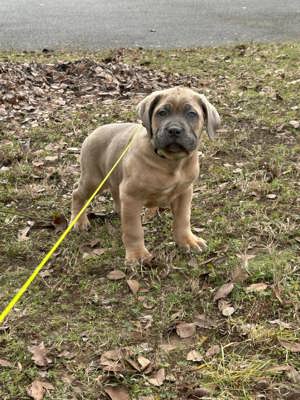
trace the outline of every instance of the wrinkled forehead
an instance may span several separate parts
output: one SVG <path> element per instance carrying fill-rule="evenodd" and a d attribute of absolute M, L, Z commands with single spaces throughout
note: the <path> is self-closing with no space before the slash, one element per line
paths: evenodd
<path fill-rule="evenodd" d="M 179 112 L 191 109 L 195 109 L 199 111 L 202 110 L 196 94 L 195 92 L 179 91 L 172 92 L 168 92 L 164 93 L 157 105 L 157 108 L 160 108 L 164 106 L 172 109 L 173 112 Z"/>

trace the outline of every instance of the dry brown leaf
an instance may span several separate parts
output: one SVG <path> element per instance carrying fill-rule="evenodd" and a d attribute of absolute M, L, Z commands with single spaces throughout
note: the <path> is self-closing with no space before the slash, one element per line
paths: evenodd
<path fill-rule="evenodd" d="M 126 359 L 127 363 L 129 363 L 135 370 L 140 371 L 141 371 L 140 365 L 137 362 L 131 358 L 127 357 Z"/>
<path fill-rule="evenodd" d="M 285 372 L 289 380 L 293 382 L 294 383 L 300 383 L 300 374 L 293 366 L 289 365 L 277 365 L 279 366 L 274 366 L 270 368 L 267 369 L 267 372 L 273 374 L 282 373 L 280 372 Z"/>
<path fill-rule="evenodd" d="M 191 350 L 187 355 L 186 358 L 188 361 L 199 362 L 203 361 L 203 357 L 202 356 L 199 352 L 195 350 Z"/>
<path fill-rule="evenodd" d="M 28 234 L 31 228 L 31 226 L 29 226 L 25 227 L 25 228 L 18 231 L 18 241 L 25 241 L 29 240 Z"/>
<path fill-rule="evenodd" d="M 242 283 L 248 279 L 249 275 L 247 271 L 244 267 L 240 266 L 238 266 L 232 271 L 231 275 L 231 279 L 233 283 Z"/>
<path fill-rule="evenodd" d="M 183 322 L 176 325 L 176 331 L 177 335 L 181 338 L 187 338 L 192 336 L 195 335 L 196 331 L 196 327 L 195 323 L 187 323 Z"/>
<path fill-rule="evenodd" d="M 97 246 L 99 243 L 100 245 L 100 239 L 94 239 L 90 241 L 87 243 L 88 246 L 93 248 Z"/>
<path fill-rule="evenodd" d="M 148 377 L 146 378 L 148 382 L 154 386 L 160 386 L 164 383 L 165 379 L 165 370 L 166 369 L 162 368 L 160 369 L 150 377 Z"/>
<path fill-rule="evenodd" d="M 200 83 L 200 78 L 177 74 L 173 76 L 166 72 L 150 70 L 146 67 L 135 65 L 129 66 L 121 61 L 121 53 L 104 62 L 98 62 L 90 60 L 60 61 L 51 64 L 47 63 L 35 63 L 31 62 L 21 63 L 1 62 L 1 84 L 3 88 L 7 88 L 7 93 L 2 93 L 0 111 L 1 117 L 8 129 L 18 128 L 22 129 L 44 123 L 55 116 L 62 106 L 67 114 L 76 107 L 81 107 L 94 104 L 98 100 L 108 105 L 112 104 L 117 100 L 133 94 L 150 93 L 154 86 L 165 87 L 187 84 L 197 87 Z M 56 156 L 60 150 L 66 149 L 66 152 L 71 152 L 69 148 L 62 143 L 55 143 L 52 147 L 46 146 L 50 153 L 49 162 L 57 163 Z M 65 135 L 72 136 L 78 133 L 74 129 Z M 70 87 L 78 88 L 80 90 L 70 90 Z M 44 100 L 47 93 L 47 101 Z"/>
<path fill-rule="evenodd" d="M 107 351 L 101 354 L 100 363 L 103 369 L 103 370 L 113 372 L 120 372 L 124 370 L 124 367 L 122 362 L 124 358 L 124 357 L 123 353 L 121 349 L 117 349 L 113 350 Z"/>
<path fill-rule="evenodd" d="M 66 373 L 63 373 L 61 377 L 62 381 L 65 383 L 69 385 L 72 385 L 73 381 L 74 383 L 75 377 Z"/>
<path fill-rule="evenodd" d="M 277 195 L 273 193 L 269 193 L 271 194 L 267 194 L 266 197 L 267 198 L 273 200 L 277 198 Z"/>
<path fill-rule="evenodd" d="M 282 289 L 281 285 L 278 283 L 274 283 L 276 284 L 272 285 L 272 289 L 276 297 L 281 304 L 283 304 L 282 295 L 283 290 Z"/>
<path fill-rule="evenodd" d="M 289 122 L 292 127 L 296 129 L 298 129 L 300 126 L 300 121 L 294 120 L 292 120 Z"/>
<path fill-rule="evenodd" d="M 241 266 L 242 268 L 247 270 L 249 261 L 250 260 L 256 257 L 255 256 L 254 254 L 250 254 L 244 253 L 242 254 L 236 254 L 237 257 L 241 259 L 241 264 L 242 262 Z"/>
<path fill-rule="evenodd" d="M 230 282 L 229 283 L 222 285 L 216 292 L 214 296 L 213 301 L 215 302 L 220 299 L 223 298 L 227 297 L 232 291 L 234 287 L 234 283 Z"/>
<path fill-rule="evenodd" d="M 0 359 L 0 367 L 12 367 L 14 366 L 12 362 L 9 361 L 4 359 Z"/>
<path fill-rule="evenodd" d="M 245 290 L 248 293 L 256 292 L 260 292 L 266 290 L 268 286 L 267 284 L 263 283 L 256 283 L 248 286 Z"/>
<path fill-rule="evenodd" d="M 279 340 L 279 342 L 283 347 L 292 352 L 300 352 L 300 342 L 290 342 L 282 340 Z"/>
<path fill-rule="evenodd" d="M 55 155 L 51 156 L 47 156 L 45 157 L 45 161 L 49 163 L 56 163 L 58 160 L 58 155 Z"/>
<path fill-rule="evenodd" d="M 131 291 L 134 295 L 136 295 L 140 288 L 140 285 L 138 281 L 133 279 L 130 279 L 126 281 Z"/>
<path fill-rule="evenodd" d="M 140 354 L 137 358 L 137 360 L 140 366 L 140 370 L 142 370 L 142 371 L 146 369 L 151 363 L 151 361 L 150 360 L 146 358 L 141 355 Z"/>
<path fill-rule="evenodd" d="M 41 367 L 45 367 L 49 365 L 52 361 L 51 359 L 47 357 L 48 350 L 45 347 L 43 342 L 36 346 L 29 346 L 28 349 L 31 354 L 32 352 L 32 359 L 35 363 L 37 365 Z"/>
<path fill-rule="evenodd" d="M 292 366 L 290 366 L 290 369 L 286 371 L 286 374 L 289 380 L 294 383 L 297 384 L 299 384 L 300 382 L 300 372 L 297 370 Z"/>
<path fill-rule="evenodd" d="M 100 256 L 104 254 L 107 250 L 107 248 L 93 248 L 86 251 L 84 252 L 82 256 L 83 259 L 88 259 L 96 256 Z"/>
<path fill-rule="evenodd" d="M 54 390 L 54 386 L 50 383 L 46 381 L 41 381 L 37 379 L 32 382 L 32 383 L 27 389 L 27 394 L 35 400 L 42 400 L 46 392 L 46 390 Z"/>
<path fill-rule="evenodd" d="M 187 396 L 186 398 L 189 400 L 197 400 L 202 398 L 206 398 L 211 395 L 210 391 L 204 388 L 200 387 L 188 391 Z"/>
<path fill-rule="evenodd" d="M 168 353 L 178 348 L 178 346 L 174 344 L 163 344 L 159 345 L 159 348 L 165 352 Z"/>
<path fill-rule="evenodd" d="M 266 371 L 271 373 L 284 372 L 290 369 L 290 366 L 288 365 L 279 365 L 277 366 L 273 366 L 267 369 Z"/>
<path fill-rule="evenodd" d="M 107 393 L 111 399 L 112 400 L 128 400 L 130 399 L 128 391 L 126 387 L 122 386 L 118 386 L 114 387 L 112 386 L 108 386 L 104 388 L 105 393 Z"/>
<path fill-rule="evenodd" d="M 97 255 L 95 256 L 100 256 L 104 254 L 107 250 L 107 248 L 96 248 L 92 250 L 92 254 Z"/>
<path fill-rule="evenodd" d="M 209 358 L 212 357 L 220 352 L 220 346 L 218 345 L 214 345 L 212 346 L 206 351 L 205 356 Z"/>
<path fill-rule="evenodd" d="M 232 315 L 235 311 L 234 307 L 228 302 L 222 299 L 218 301 L 218 308 L 221 312 L 223 316 L 228 317 Z"/>
<path fill-rule="evenodd" d="M 107 360 L 111 360 L 118 361 L 122 359 L 123 359 L 123 353 L 121 349 L 117 349 L 113 350 L 105 351 L 106 352 L 102 353 L 100 361 L 101 364 L 105 363 Z"/>
<path fill-rule="evenodd" d="M 119 280 L 124 279 L 126 275 L 125 274 L 125 273 L 119 270 L 114 270 L 110 271 L 107 275 L 107 278 L 110 280 Z"/>
<path fill-rule="evenodd" d="M 293 329 L 293 325 L 290 323 L 285 322 L 278 319 L 274 320 L 269 320 L 268 322 L 271 324 L 275 324 L 285 329 Z"/>
<path fill-rule="evenodd" d="M 55 228 L 55 232 L 60 232 L 64 231 L 67 227 L 68 223 L 64 215 L 62 214 L 57 215 L 53 216 L 51 223 L 54 227 Z"/>
<path fill-rule="evenodd" d="M 217 326 L 217 325 L 216 321 L 213 320 L 208 318 L 205 314 L 199 314 L 195 316 L 195 320 L 194 322 L 197 327 L 205 329 L 209 329 Z"/>

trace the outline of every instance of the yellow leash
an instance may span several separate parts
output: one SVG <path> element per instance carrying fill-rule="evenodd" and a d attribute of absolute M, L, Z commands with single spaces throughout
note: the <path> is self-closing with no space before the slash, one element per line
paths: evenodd
<path fill-rule="evenodd" d="M 108 179 L 119 163 L 131 146 L 138 129 L 137 127 L 128 143 L 122 152 L 117 160 L 107 174 L 79 212 L 76 216 L 71 222 L 50 250 L 45 256 L 40 263 L 35 269 L 31 275 L 4 309 L 0 315 L 0 325 L 5 318 L 20 299 L 43 267 L 47 262 L 69 233 L 83 213 L 100 190 Z"/>

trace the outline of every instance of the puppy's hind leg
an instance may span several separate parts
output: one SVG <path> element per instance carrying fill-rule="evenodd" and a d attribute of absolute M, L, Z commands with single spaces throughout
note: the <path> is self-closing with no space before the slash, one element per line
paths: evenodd
<path fill-rule="evenodd" d="M 99 182 L 94 180 L 87 179 L 81 176 L 77 189 L 73 190 L 72 199 L 72 210 L 71 220 L 73 220 L 78 213 L 92 194 L 96 189 L 100 181 Z M 81 216 L 75 225 L 75 230 L 87 230 L 90 225 L 87 215 L 86 210 Z"/>

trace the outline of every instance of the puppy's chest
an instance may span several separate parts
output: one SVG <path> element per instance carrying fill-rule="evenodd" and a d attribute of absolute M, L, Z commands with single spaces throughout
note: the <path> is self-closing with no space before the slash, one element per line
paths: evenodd
<path fill-rule="evenodd" d="M 145 185 L 145 207 L 164 207 L 169 205 L 171 201 L 177 197 L 181 193 L 185 191 L 193 182 L 196 176 L 179 173 L 177 174 L 172 174 L 172 175 L 159 178 L 154 176 L 150 181 L 148 180 L 148 185 Z"/>

